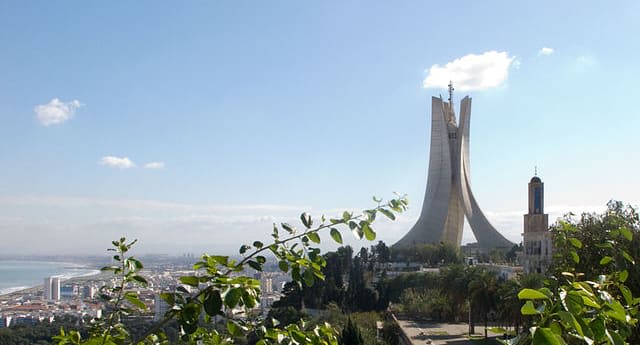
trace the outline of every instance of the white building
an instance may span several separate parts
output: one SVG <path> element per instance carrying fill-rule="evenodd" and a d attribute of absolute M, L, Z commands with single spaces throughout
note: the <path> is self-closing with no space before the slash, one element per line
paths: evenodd
<path fill-rule="evenodd" d="M 56 301 L 60 300 L 60 278 L 56 277 L 49 277 L 44 279 L 44 291 L 43 300 L 51 300 Z"/>

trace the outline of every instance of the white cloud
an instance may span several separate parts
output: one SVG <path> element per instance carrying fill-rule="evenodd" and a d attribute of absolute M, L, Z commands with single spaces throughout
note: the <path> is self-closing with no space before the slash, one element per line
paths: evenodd
<path fill-rule="evenodd" d="M 510 55 L 506 52 L 489 51 L 479 55 L 473 54 L 469 54 L 449 62 L 444 67 L 437 64 L 433 65 L 429 68 L 427 77 L 423 81 L 423 88 L 446 88 L 451 80 L 455 88 L 461 91 L 478 90 L 482 90 L 499 86 L 505 82 L 508 77 L 509 70 L 516 58 Z"/>
<path fill-rule="evenodd" d="M 73 117 L 77 109 L 84 105 L 77 100 L 73 100 L 69 102 L 62 102 L 57 98 L 53 98 L 49 103 L 42 105 L 37 105 L 34 109 L 38 120 L 42 125 L 47 126 L 58 124 L 60 124 L 67 121 Z"/>
<path fill-rule="evenodd" d="M 127 157 L 106 156 L 101 158 L 100 163 L 102 165 L 115 168 L 124 169 L 135 167 L 135 163 L 132 161 Z"/>
<path fill-rule="evenodd" d="M 162 169 L 165 167 L 165 163 L 163 162 L 151 162 L 144 165 L 144 168 L 149 169 Z"/>
<path fill-rule="evenodd" d="M 552 48 L 546 47 L 542 47 L 538 52 L 538 56 L 546 56 L 550 55 L 554 53 L 554 49 Z"/>

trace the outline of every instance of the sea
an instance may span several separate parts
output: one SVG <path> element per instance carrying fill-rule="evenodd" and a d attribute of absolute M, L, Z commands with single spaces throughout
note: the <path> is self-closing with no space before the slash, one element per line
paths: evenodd
<path fill-rule="evenodd" d="M 63 262 L 41 261 L 0 260 L 0 295 L 6 294 L 27 288 L 38 286 L 43 284 L 45 278 L 55 276 L 65 280 L 71 278 L 94 275 L 101 271 L 75 263 Z"/>

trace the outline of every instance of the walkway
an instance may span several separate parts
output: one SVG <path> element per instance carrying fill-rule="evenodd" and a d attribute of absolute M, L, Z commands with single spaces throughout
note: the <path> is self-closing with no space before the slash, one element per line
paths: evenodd
<path fill-rule="evenodd" d="M 443 344 L 454 345 L 476 345 L 480 342 L 471 341 L 467 336 L 468 332 L 468 324 L 462 323 L 451 324 L 431 322 L 422 322 L 410 320 L 400 320 L 399 318 L 398 322 L 400 326 L 411 341 L 413 345 L 424 345 L 428 344 L 439 345 Z M 475 330 L 474 337 L 480 338 L 484 336 L 484 327 L 476 325 Z M 489 337 L 494 337 L 498 335 L 491 332 L 488 332 Z M 430 339 L 431 343 L 428 342 Z"/>

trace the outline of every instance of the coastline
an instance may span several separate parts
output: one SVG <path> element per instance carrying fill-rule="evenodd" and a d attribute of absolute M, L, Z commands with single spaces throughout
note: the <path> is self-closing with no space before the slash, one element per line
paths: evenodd
<path fill-rule="evenodd" d="M 16 290 L 5 293 L 0 294 L 0 302 L 3 301 L 14 300 L 23 296 L 28 295 L 42 295 L 44 291 L 44 287 L 42 283 L 34 286 L 21 288 L 21 289 L 16 288 Z M 111 279 L 110 274 L 96 270 L 95 271 L 81 276 L 77 276 L 66 279 L 64 279 L 64 282 L 81 283 L 92 280 L 96 280 Z"/>
<path fill-rule="evenodd" d="M 61 282 L 67 283 L 70 282 L 80 282 L 94 279 L 100 276 L 102 272 L 98 269 L 72 262 L 64 262 L 66 271 L 60 274 L 55 274 L 50 276 L 60 278 Z M 11 286 L 0 289 L 0 301 L 13 299 L 25 295 L 32 295 L 40 293 L 43 293 L 44 286 L 41 282 L 30 286 L 22 285 L 24 286 Z"/>

